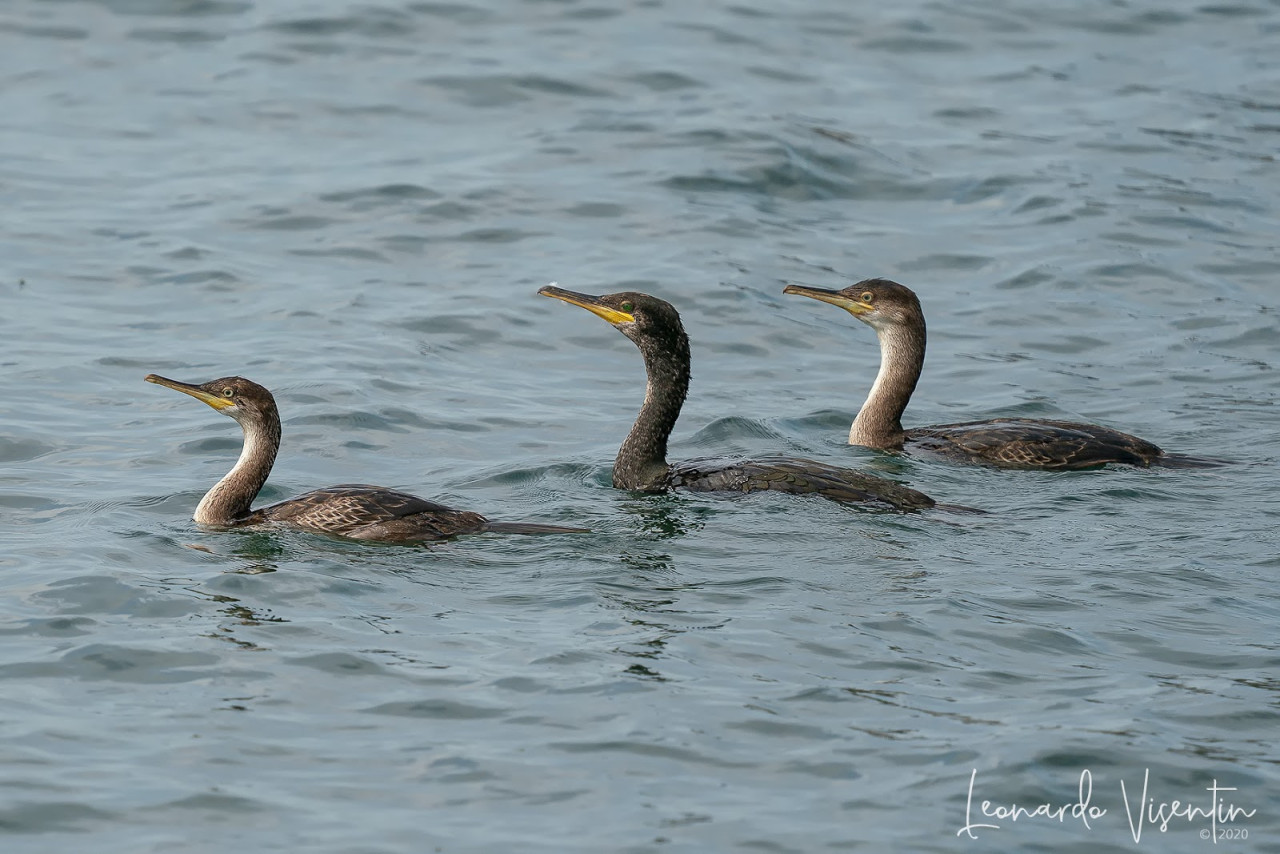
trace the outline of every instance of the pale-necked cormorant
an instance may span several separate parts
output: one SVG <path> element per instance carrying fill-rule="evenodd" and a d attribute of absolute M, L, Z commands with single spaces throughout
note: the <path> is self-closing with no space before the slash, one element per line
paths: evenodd
<path fill-rule="evenodd" d="M 900 420 L 920 377 L 926 350 L 926 322 L 916 294 L 907 287 L 885 279 L 869 279 L 839 290 L 790 284 L 782 292 L 805 296 L 841 307 L 876 331 L 881 349 L 881 366 L 866 400 L 852 424 L 848 443 L 879 449 L 927 452 L 955 461 L 1011 468 L 1058 470 L 1087 469 L 1111 463 L 1189 467 L 1213 466 L 1218 462 L 1168 454 L 1150 442 L 1122 432 L 1090 424 L 1052 420 L 1009 418 L 904 429 Z"/>
<path fill-rule="evenodd" d="M 192 518 L 198 523 L 215 527 L 281 526 L 369 541 L 408 543 L 445 539 L 456 535 L 485 532 L 522 533 L 572 533 L 586 530 L 536 524 L 492 522 L 477 513 L 457 510 L 396 490 L 361 484 L 344 484 L 309 492 L 294 498 L 254 510 L 250 506 L 267 479 L 279 449 L 282 426 L 274 397 L 265 387 L 240 377 L 225 377 L 198 386 L 150 374 L 146 380 L 187 394 L 236 420 L 243 429 L 244 442 L 238 462 L 201 500 Z"/>
<path fill-rule="evenodd" d="M 646 395 L 637 419 L 617 454 L 612 477 L 615 488 L 655 492 L 676 487 L 699 491 L 745 492 L 771 490 L 796 494 L 818 494 L 837 501 L 887 505 L 900 510 L 916 510 L 934 506 L 934 501 L 922 493 L 873 475 L 799 458 L 766 458 L 745 461 L 697 460 L 669 464 L 666 459 L 668 439 L 685 400 L 690 379 L 690 344 L 676 309 L 665 301 L 643 293 L 628 292 L 597 296 L 572 292 L 553 286 L 542 287 L 537 293 L 579 306 L 606 320 L 635 343 L 643 355 L 647 376 Z"/>

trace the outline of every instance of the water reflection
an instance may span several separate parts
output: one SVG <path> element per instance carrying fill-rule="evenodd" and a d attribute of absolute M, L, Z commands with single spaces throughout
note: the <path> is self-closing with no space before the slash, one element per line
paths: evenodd
<path fill-rule="evenodd" d="M 285 557 L 286 549 L 277 536 L 267 532 L 245 532 L 235 534 L 235 545 L 230 554 L 244 562 L 241 566 L 225 571 L 238 574 L 253 575 L 276 572 L 278 568 L 277 561 Z"/>
<path fill-rule="evenodd" d="M 629 514 L 638 522 L 639 530 L 655 539 L 662 540 L 678 538 L 703 529 L 705 525 L 705 519 L 712 511 L 681 499 L 678 495 L 668 494 L 648 495 L 621 502 L 620 509 Z"/>

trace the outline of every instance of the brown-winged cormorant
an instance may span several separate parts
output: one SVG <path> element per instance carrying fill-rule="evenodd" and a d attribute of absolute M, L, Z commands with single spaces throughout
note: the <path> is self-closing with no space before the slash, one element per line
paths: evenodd
<path fill-rule="evenodd" d="M 1008 418 L 904 429 L 900 419 L 916 386 L 924 361 L 926 345 L 925 319 L 916 293 L 899 283 L 879 278 L 865 280 L 840 290 L 793 284 L 787 285 L 782 293 L 801 295 L 841 307 L 876 331 L 881 349 L 881 366 L 869 393 L 850 430 L 848 443 L 879 449 L 915 451 L 938 455 L 953 461 L 1023 469 L 1066 470 L 1096 468 L 1112 462 L 1140 466 L 1207 467 L 1220 463 L 1167 453 L 1153 443 L 1119 431 L 1095 425 L 1065 421 L 1022 418 Z"/>
<path fill-rule="evenodd" d="M 314 491 L 252 511 L 251 504 L 268 478 L 281 441 L 281 422 L 274 397 L 266 388 L 242 377 L 224 377 L 197 386 L 151 374 L 146 380 L 189 395 L 237 421 L 243 429 L 244 443 L 237 463 L 201 500 L 192 518 L 198 523 L 215 527 L 280 526 L 368 541 L 408 543 L 445 539 L 456 535 L 485 532 L 522 533 L 575 533 L 585 529 L 536 524 L 492 522 L 478 513 L 453 509 L 419 497 L 383 487 L 360 484 L 344 484 Z"/>

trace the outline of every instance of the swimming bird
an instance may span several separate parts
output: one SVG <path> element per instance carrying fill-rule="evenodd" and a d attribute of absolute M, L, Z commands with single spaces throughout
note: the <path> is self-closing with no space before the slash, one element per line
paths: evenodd
<path fill-rule="evenodd" d="M 1069 470 L 1096 468 L 1112 462 L 1138 466 L 1209 467 L 1220 463 L 1168 453 L 1149 441 L 1109 428 L 1077 422 L 1023 418 L 1007 418 L 904 429 L 900 421 L 922 372 L 926 346 L 925 320 L 917 295 L 904 285 L 877 277 L 837 290 L 788 283 L 782 293 L 804 296 L 841 307 L 876 331 L 881 350 L 881 366 L 865 402 L 850 427 L 849 444 L 885 450 L 905 450 L 937 455 L 952 461 L 1022 469 Z"/>
<path fill-rule="evenodd" d="M 769 490 L 795 494 L 817 494 L 839 502 L 886 505 L 899 510 L 917 510 L 934 506 L 934 501 L 925 494 L 877 476 L 805 459 L 777 457 L 740 461 L 698 459 L 672 464 L 666 460 L 668 440 L 686 397 L 690 379 L 690 346 L 678 312 L 669 302 L 644 293 L 626 292 L 596 296 L 573 292 L 552 285 L 541 288 L 537 293 L 579 306 L 606 320 L 635 343 L 643 356 L 647 375 L 646 395 L 637 418 L 618 453 L 611 477 L 616 488 L 657 493 L 673 488 L 712 492 L 748 492 Z"/>
<path fill-rule="evenodd" d="M 238 376 L 219 378 L 198 386 L 151 374 L 144 379 L 191 396 L 239 422 L 244 434 L 244 443 L 237 464 L 202 498 L 192 518 L 199 524 L 225 528 L 275 525 L 368 541 L 412 543 L 443 539 L 462 534 L 493 532 L 530 534 L 582 532 L 586 529 L 526 523 L 492 522 L 476 512 L 457 510 L 404 492 L 362 484 L 344 484 L 314 491 L 255 510 L 250 507 L 269 476 L 281 442 L 281 422 L 274 396 L 263 386 Z"/>

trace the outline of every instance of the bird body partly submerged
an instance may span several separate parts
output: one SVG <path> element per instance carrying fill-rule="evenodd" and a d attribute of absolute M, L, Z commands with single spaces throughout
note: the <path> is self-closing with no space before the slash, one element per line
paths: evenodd
<path fill-rule="evenodd" d="M 727 462 L 722 459 L 692 459 L 670 465 L 665 484 L 670 487 L 713 492 L 775 492 L 818 495 L 838 502 L 852 504 L 883 504 L 898 510 L 920 510 L 935 506 L 933 499 L 921 492 L 880 477 L 803 458 L 762 457 L 749 460 Z"/>
<path fill-rule="evenodd" d="M 611 323 L 638 346 L 644 358 L 647 380 L 645 399 L 633 427 L 621 445 L 613 470 L 613 486 L 624 489 L 657 492 L 674 488 L 710 492 L 749 492 L 768 491 L 815 495 L 846 503 L 882 505 L 901 510 L 917 510 L 934 506 L 935 502 L 923 493 L 876 476 L 804 459 L 776 457 L 737 461 L 698 459 L 672 464 L 666 460 L 668 440 L 686 397 L 690 378 L 690 348 L 678 312 L 668 302 L 646 294 L 631 292 L 594 296 L 546 286 L 538 293 L 582 307 Z"/>
<path fill-rule="evenodd" d="M 365 540 L 384 541 L 432 540 L 487 530 L 487 520 L 478 513 L 454 509 L 410 494 L 387 488 L 362 484 L 344 484 L 308 492 L 290 499 L 255 510 L 232 526 L 274 524 Z M 196 519 L 202 523 L 227 527 L 227 523 Z"/>
<path fill-rule="evenodd" d="M 1096 468 L 1113 462 L 1139 466 L 1204 467 L 1218 462 L 1170 454 L 1151 442 L 1120 431 L 1087 423 L 1023 418 L 1008 418 L 904 429 L 900 421 L 922 371 L 926 342 L 925 320 L 917 296 L 906 286 L 884 279 L 869 279 L 840 290 L 788 284 L 783 293 L 802 295 L 841 307 L 876 330 L 881 349 L 881 365 L 867 398 L 851 426 L 848 443 L 886 450 L 904 450 L 939 456 L 952 461 L 1010 468 L 1065 470 Z"/>
<path fill-rule="evenodd" d="M 238 421 L 246 436 L 238 462 L 201 500 L 192 519 L 200 524 L 225 528 L 275 525 L 369 541 L 412 543 L 444 539 L 458 535 L 490 531 L 508 533 L 571 533 L 585 530 L 538 524 L 492 522 L 476 512 L 458 510 L 390 488 L 360 484 L 344 484 L 317 490 L 255 510 L 250 507 L 270 473 L 280 445 L 281 427 L 276 401 L 267 389 L 242 377 L 225 377 L 198 386 L 151 374 L 146 380 L 190 395 Z"/>
<path fill-rule="evenodd" d="M 912 450 L 928 453 L 963 463 L 983 462 L 1009 468 L 1056 469 L 1066 470 L 1091 468 L 1111 463 L 1149 466 L 1166 456 L 1163 450 L 1150 442 L 1120 431 L 1094 425 L 1066 421 L 1008 418 L 909 429 L 905 431 L 905 445 Z"/>

